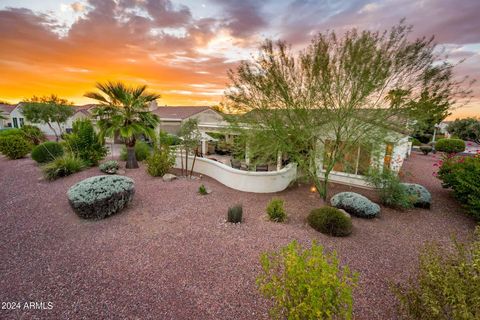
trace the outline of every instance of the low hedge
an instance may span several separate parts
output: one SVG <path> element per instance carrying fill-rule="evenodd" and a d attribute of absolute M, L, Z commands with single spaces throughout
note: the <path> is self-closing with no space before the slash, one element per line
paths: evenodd
<path fill-rule="evenodd" d="M 439 139 L 435 144 L 435 149 L 438 151 L 448 153 L 457 153 L 465 151 L 465 143 L 463 140 L 459 139 Z"/>
<path fill-rule="evenodd" d="M 55 158 L 60 157 L 64 154 L 64 149 L 60 143 L 51 141 L 47 141 L 37 146 L 32 150 L 31 155 L 32 159 L 39 163 L 46 163 L 54 160 Z"/>
<path fill-rule="evenodd" d="M 68 190 L 67 194 L 70 205 L 79 216 L 86 219 L 102 219 L 115 213 L 120 211 L 128 205 L 132 200 L 135 192 L 134 181 L 127 177 L 114 175 L 110 176 L 103 175 L 91 177 L 77 183 Z"/>
<path fill-rule="evenodd" d="M 326 206 L 321 208 L 312 210 L 309 215 L 307 219 L 310 226 L 314 229 L 325 234 L 333 236 L 346 236 L 352 233 L 352 224 L 351 217 L 346 214 L 340 210 L 336 208 Z"/>

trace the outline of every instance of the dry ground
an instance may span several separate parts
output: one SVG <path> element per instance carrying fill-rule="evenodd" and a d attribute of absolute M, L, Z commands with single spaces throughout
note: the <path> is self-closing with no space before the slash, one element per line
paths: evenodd
<path fill-rule="evenodd" d="M 354 219 L 354 233 L 346 238 L 332 238 L 316 232 L 304 223 L 310 209 L 321 206 L 322 202 L 317 195 L 309 193 L 307 184 L 276 194 L 254 194 L 235 191 L 205 177 L 200 181 L 177 180 L 169 183 L 147 175 L 144 169 L 130 170 L 125 174 L 135 179 L 137 190 L 134 201 L 126 211 L 102 221 L 84 221 L 77 217 L 67 203 L 66 192 L 71 185 L 87 177 L 101 173 L 95 168 L 52 182 L 43 181 L 38 167 L 29 159 L 10 161 L 0 158 L 0 272 L 0 302 L 19 301 L 53 302 L 52 310 L 0 310 L 0 318 L 87 319 L 266 319 L 268 303 L 256 291 L 255 278 L 260 268 L 258 258 L 261 252 L 282 246 L 295 239 L 307 245 L 312 239 L 338 252 L 341 261 L 360 273 L 359 287 L 355 294 L 355 319 L 395 319 L 395 301 L 388 289 L 389 281 L 402 281 L 415 270 L 418 250 L 426 240 L 446 242 L 453 233 L 462 240 L 472 233 L 475 223 L 464 215 L 448 190 L 442 189 L 439 182 L 432 176 L 434 157 L 413 154 L 404 167 L 405 179 L 425 185 L 433 194 L 432 210 L 417 209 L 401 212 L 382 208 L 381 217 L 373 220 Z M 265 220 L 265 205 L 274 196 L 284 198 L 290 218 L 287 224 L 277 224 Z M 224 222 L 228 205 L 243 203 L 245 222 L 240 225 L 229 225 Z M 350 190 L 358 191 L 372 198 L 372 192 L 336 185 L 331 192 Z M 197 194 L 199 183 L 203 183 L 214 192 L 206 197 Z"/>

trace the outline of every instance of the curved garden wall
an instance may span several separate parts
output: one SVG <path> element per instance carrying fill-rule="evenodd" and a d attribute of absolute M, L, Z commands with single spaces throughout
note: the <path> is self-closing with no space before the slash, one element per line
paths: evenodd
<path fill-rule="evenodd" d="M 246 192 L 263 193 L 272 193 L 281 191 L 287 188 L 291 181 L 295 179 L 297 171 L 296 164 L 289 164 L 279 171 L 261 172 L 257 172 L 245 171 L 232 168 L 222 163 L 205 158 L 197 157 L 195 163 L 194 172 L 208 176 L 233 189 Z M 181 168 L 181 160 L 179 154 L 176 158 L 175 168 Z M 190 171 L 193 160 L 193 157 L 189 155 L 189 161 L 188 165 Z"/>

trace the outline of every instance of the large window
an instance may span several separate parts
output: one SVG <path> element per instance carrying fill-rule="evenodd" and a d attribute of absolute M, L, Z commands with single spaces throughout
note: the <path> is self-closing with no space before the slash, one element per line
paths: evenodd
<path fill-rule="evenodd" d="M 18 119 L 15 117 L 13 117 L 13 126 L 14 128 L 18 128 Z"/>
<path fill-rule="evenodd" d="M 338 159 L 333 168 L 333 171 L 359 175 L 365 175 L 370 167 L 371 161 L 371 150 L 366 146 L 359 145 L 357 146 L 353 146 L 344 151 L 344 155 Z M 323 161 L 323 169 L 327 169 L 326 168 L 330 160 L 333 157 L 334 143 L 333 141 L 327 140 L 325 144 L 325 149 Z"/>
<path fill-rule="evenodd" d="M 24 118 L 19 118 L 20 126 L 21 127 L 25 126 L 24 125 Z"/>

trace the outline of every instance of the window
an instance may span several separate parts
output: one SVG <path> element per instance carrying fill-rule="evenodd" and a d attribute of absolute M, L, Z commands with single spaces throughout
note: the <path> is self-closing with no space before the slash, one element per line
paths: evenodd
<path fill-rule="evenodd" d="M 366 146 L 358 145 L 360 146 L 353 146 L 348 150 L 344 150 L 345 154 L 336 162 L 333 168 L 333 171 L 361 175 L 365 175 L 370 167 L 371 159 L 371 153 L 370 149 Z M 328 163 L 333 155 L 334 141 L 327 140 L 325 144 L 325 149 L 323 165 L 323 169 L 326 169 Z"/>
<path fill-rule="evenodd" d="M 13 126 L 14 128 L 18 128 L 18 120 L 15 116 L 13 119 Z"/>
<path fill-rule="evenodd" d="M 25 126 L 24 125 L 24 118 L 19 118 L 20 126 L 21 127 Z"/>

